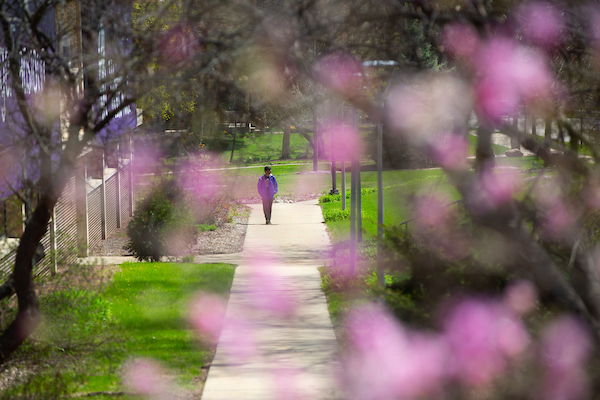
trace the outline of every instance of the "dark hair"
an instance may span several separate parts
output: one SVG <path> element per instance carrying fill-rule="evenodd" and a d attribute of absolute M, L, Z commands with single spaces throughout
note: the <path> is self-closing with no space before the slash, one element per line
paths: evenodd
<path fill-rule="evenodd" d="M 266 171 L 270 171 L 271 169 L 271 167 L 269 166 L 265 166 L 264 169 L 265 173 Z"/>

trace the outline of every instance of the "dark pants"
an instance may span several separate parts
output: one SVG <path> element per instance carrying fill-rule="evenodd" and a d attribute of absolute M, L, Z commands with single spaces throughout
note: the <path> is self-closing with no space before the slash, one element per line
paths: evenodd
<path fill-rule="evenodd" d="M 272 210 L 273 198 L 268 199 L 264 198 L 262 198 L 263 209 L 266 221 L 270 221 L 271 219 L 271 214 Z"/>

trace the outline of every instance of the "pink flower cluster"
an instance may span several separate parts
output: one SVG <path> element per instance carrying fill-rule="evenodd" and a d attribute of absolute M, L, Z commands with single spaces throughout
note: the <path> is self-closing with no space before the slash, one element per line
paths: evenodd
<path fill-rule="evenodd" d="M 534 1 L 522 6 L 515 15 L 516 27 L 513 38 L 506 31 L 487 38 L 481 38 L 473 26 L 462 23 L 455 23 L 447 26 L 444 31 L 443 43 L 449 54 L 464 62 L 472 71 L 475 77 L 474 86 L 474 95 L 477 113 L 480 120 L 494 126 L 500 124 L 502 118 L 514 114 L 520 105 L 545 104 L 557 93 L 557 84 L 551 72 L 547 53 L 560 45 L 565 26 L 562 12 L 557 8 L 547 3 Z M 523 37 L 528 44 L 520 43 L 517 37 Z"/>
<path fill-rule="evenodd" d="M 320 128 L 323 135 L 323 141 L 326 152 L 327 152 L 330 160 L 332 156 L 337 161 L 341 160 L 350 161 L 362 154 L 362 144 L 357 130 L 355 127 L 341 121 L 332 121 L 325 124 Z"/>
<path fill-rule="evenodd" d="M 545 366 L 545 374 L 542 391 L 544 400 L 572 400 L 588 398 L 589 384 L 585 369 L 585 363 L 589 357 L 592 350 L 592 339 L 590 333 L 579 320 L 572 316 L 563 316 L 551 323 L 542 336 L 541 347 L 542 360 Z"/>
<path fill-rule="evenodd" d="M 362 88 L 364 76 L 361 64 L 353 57 L 346 53 L 336 52 L 325 55 L 319 59 L 315 68 L 315 76 L 317 81 L 326 87 L 340 93 L 350 95 Z"/>
<path fill-rule="evenodd" d="M 537 298 L 533 285 L 526 281 L 517 281 L 506 289 L 503 300 L 480 297 L 465 298 L 450 307 L 444 315 L 441 332 L 437 333 L 409 329 L 400 323 L 381 306 L 365 305 L 356 308 L 348 315 L 347 324 L 351 348 L 344 359 L 342 378 L 343 385 L 348 388 L 352 398 L 380 400 L 391 399 L 412 399 L 430 396 L 441 399 L 445 389 L 457 384 L 467 388 L 481 388 L 488 387 L 535 352 L 536 346 L 520 318 L 534 308 Z M 583 367 L 591 348 L 591 338 L 589 333 L 577 319 L 568 316 L 552 321 L 543 332 L 538 354 L 545 373 L 543 380 L 543 399 L 577 399 L 586 393 L 588 385 Z"/>

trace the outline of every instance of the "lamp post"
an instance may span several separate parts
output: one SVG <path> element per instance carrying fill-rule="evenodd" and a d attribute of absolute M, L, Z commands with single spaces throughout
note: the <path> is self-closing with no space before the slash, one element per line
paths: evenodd
<path fill-rule="evenodd" d="M 377 219 L 377 234 L 378 238 L 377 257 L 377 282 L 380 287 L 385 287 L 385 271 L 383 263 L 383 254 L 382 243 L 385 237 L 385 233 L 383 228 L 384 224 L 384 212 L 383 181 L 382 172 L 383 166 L 383 125 L 382 121 L 385 103 L 384 102 L 385 95 L 380 92 L 378 102 L 378 108 L 380 113 L 377 126 L 377 161 L 376 159 L 377 167 L 378 208 Z M 373 60 L 363 62 L 362 66 L 369 67 L 396 67 L 398 63 L 392 60 Z M 387 92 L 388 87 L 387 84 L 384 92 Z"/>

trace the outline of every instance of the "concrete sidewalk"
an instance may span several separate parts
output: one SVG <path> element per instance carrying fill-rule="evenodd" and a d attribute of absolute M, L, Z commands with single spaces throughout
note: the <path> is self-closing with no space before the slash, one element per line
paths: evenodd
<path fill-rule="evenodd" d="M 320 276 L 317 267 L 325 265 L 331 252 L 331 246 L 320 208 L 315 201 L 286 204 L 274 204 L 272 224 L 266 226 L 261 205 L 250 205 L 251 211 L 241 262 L 236 270 L 226 313 L 226 320 L 202 396 L 203 400 L 335 399 L 343 397 L 336 390 L 335 377 L 338 367 L 336 359 L 337 344 L 327 309 L 326 300 L 321 288 Z M 278 285 L 259 285 L 258 297 L 267 299 L 274 295 L 294 299 L 295 312 L 291 317 L 282 318 L 274 314 L 256 309 L 256 286 L 252 287 L 258 268 L 264 272 L 270 267 L 253 261 L 257 256 L 262 259 L 270 259 L 271 269 Z M 242 317 L 252 326 L 248 336 L 252 336 L 257 350 L 247 357 L 241 357 L 239 340 L 226 340 L 240 335 L 239 324 L 233 324 Z"/>

